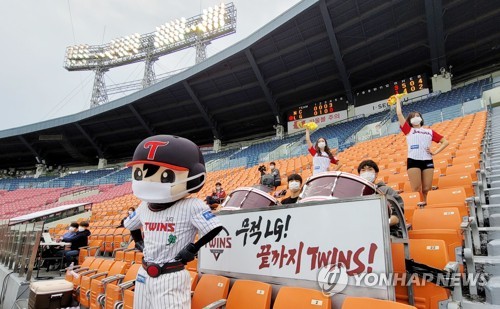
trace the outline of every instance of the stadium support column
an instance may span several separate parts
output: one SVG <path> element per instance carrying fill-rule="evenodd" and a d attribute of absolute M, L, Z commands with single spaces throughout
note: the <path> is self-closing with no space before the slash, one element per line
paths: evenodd
<path fill-rule="evenodd" d="M 210 41 L 205 41 L 199 40 L 196 44 L 195 46 L 196 50 L 195 63 L 197 64 L 205 60 L 207 57 L 206 49 L 207 47 L 210 43 Z"/>
<path fill-rule="evenodd" d="M 211 129 L 212 132 L 215 139 L 219 139 L 221 136 L 217 122 L 209 112 L 206 106 L 204 106 L 198 98 L 194 91 L 186 80 L 182 82 L 188 94 L 191 98 L 201 113 L 203 117 Z"/>
<path fill-rule="evenodd" d="M 153 56 L 153 52 L 155 48 L 154 46 L 153 37 L 148 37 L 147 47 L 148 49 L 146 53 L 144 74 L 142 82 L 142 88 L 146 88 L 155 83 L 156 79 L 154 68 L 154 64 L 158 59 L 159 58 Z"/>
<path fill-rule="evenodd" d="M 98 165 L 98 169 L 103 169 L 107 167 L 107 160 L 104 158 L 99 158 Z"/>
<path fill-rule="evenodd" d="M 157 59 L 159 58 L 147 57 L 145 61 L 145 67 L 144 76 L 142 82 L 142 88 L 146 88 L 150 86 L 155 83 L 156 79 L 154 68 L 154 64 Z"/>
<path fill-rule="evenodd" d="M 445 40 L 443 26 L 443 17 L 442 0 L 425 0 L 425 6 L 427 22 L 428 39 L 429 43 L 433 77 L 432 78 L 432 84 L 433 92 L 441 91 L 443 93 L 451 90 L 451 73 L 447 71 L 446 57 L 445 52 Z"/>
<path fill-rule="evenodd" d="M 445 44 L 445 40 L 443 26 L 443 17 L 442 0 L 425 0 L 425 7 L 427 22 L 428 39 L 429 43 L 430 52 L 432 68 L 432 73 L 437 74 L 442 73 L 441 71 L 446 68 Z"/>
<path fill-rule="evenodd" d="M 330 13 L 325 0 L 320 0 L 319 4 L 322 17 L 328 36 L 333 53 L 334 57 L 346 94 L 349 103 L 355 105 L 354 97 L 352 94 L 352 90 L 348 75 L 347 70 L 344 63 L 338 42 L 330 15 Z"/>
<path fill-rule="evenodd" d="M 347 107 L 347 114 L 348 118 L 350 118 L 356 116 L 355 111 L 355 105 L 353 104 L 349 104 Z"/>
<path fill-rule="evenodd" d="M 221 140 L 219 139 L 214 139 L 213 147 L 213 151 L 217 153 L 220 152 L 221 148 Z"/>
<path fill-rule="evenodd" d="M 101 67 L 97 67 L 95 70 L 95 76 L 92 95 L 91 100 L 91 108 L 107 103 L 108 101 L 105 82 L 104 75 L 107 70 Z"/>
<path fill-rule="evenodd" d="M 273 113 L 276 118 L 277 125 L 281 125 L 283 122 L 280 115 L 279 107 L 276 101 L 268 84 L 264 78 L 260 69 L 250 49 L 248 48 L 245 50 L 245 54 L 254 73 L 260 86 L 266 100 Z"/>
<path fill-rule="evenodd" d="M 41 164 L 36 164 L 36 172 L 34 176 L 34 178 L 37 178 L 46 174 L 47 168 L 46 164 L 40 163 Z"/>
<path fill-rule="evenodd" d="M 280 139 L 284 139 L 284 126 L 280 124 L 275 126 L 276 134 L 276 138 L 282 140 Z"/>
<path fill-rule="evenodd" d="M 44 162 L 42 157 L 22 135 L 19 135 L 18 137 L 21 142 L 27 147 L 34 156 L 37 162 L 38 163 L 42 163 Z"/>

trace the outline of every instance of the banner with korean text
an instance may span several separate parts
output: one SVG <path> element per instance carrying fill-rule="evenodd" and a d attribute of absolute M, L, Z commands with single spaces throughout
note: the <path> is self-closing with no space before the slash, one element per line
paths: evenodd
<path fill-rule="evenodd" d="M 370 273 L 380 274 L 392 272 L 392 268 L 387 221 L 387 211 L 384 199 L 371 197 L 354 200 L 325 202 L 311 205 L 297 204 L 289 207 L 279 206 L 259 211 L 238 211 L 222 213 L 218 216 L 224 228 L 218 236 L 200 250 L 199 267 L 201 272 L 206 272 L 265 281 L 269 281 L 264 278 L 272 278 L 274 283 L 278 277 L 285 285 L 287 279 L 293 280 L 294 286 L 317 287 L 318 274 L 325 266 L 342 264 L 348 277 L 347 287 L 355 284 L 353 276 Z M 383 298 L 392 299 L 390 287 L 382 286 L 369 287 L 380 290 L 374 293 L 359 293 Z"/>
<path fill-rule="evenodd" d="M 287 126 L 289 134 L 303 130 L 305 130 L 298 126 L 299 123 L 303 123 L 314 122 L 321 128 L 333 123 L 341 121 L 347 119 L 347 110 L 342 110 L 344 111 L 340 111 L 332 113 L 321 115 L 316 116 L 302 119 L 293 121 L 289 121 Z"/>

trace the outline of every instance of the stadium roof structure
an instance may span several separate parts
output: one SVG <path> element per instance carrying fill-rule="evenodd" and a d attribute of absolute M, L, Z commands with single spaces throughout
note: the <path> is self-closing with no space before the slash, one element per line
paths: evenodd
<path fill-rule="evenodd" d="M 142 90 L 100 106 L 76 114 L 12 129 L 0 131 L 0 168 L 19 167 L 33 167 L 39 157 L 51 165 L 97 164 L 97 158 L 106 158 L 110 162 L 131 157 L 136 146 L 142 139 L 153 134 L 173 134 L 191 139 L 200 145 L 211 143 L 215 137 L 225 142 L 272 134 L 278 121 L 285 125 L 287 111 L 295 107 L 320 100 L 343 97 L 352 104 L 354 91 L 423 73 L 434 74 L 452 64 L 454 77 L 464 79 L 481 74 L 480 70 L 492 70 L 500 61 L 500 30 L 498 24 L 500 9 L 496 1 L 467 0 L 428 0 L 418 1 L 390 0 L 303 0 L 245 39 L 185 71 Z"/>

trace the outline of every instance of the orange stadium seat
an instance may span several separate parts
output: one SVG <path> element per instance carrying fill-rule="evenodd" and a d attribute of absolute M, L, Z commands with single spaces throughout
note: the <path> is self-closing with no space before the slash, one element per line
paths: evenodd
<path fill-rule="evenodd" d="M 266 283 L 248 280 L 236 280 L 231 289 L 227 299 L 226 308 L 229 309 L 270 309 L 272 289 L 271 285 Z"/>
<path fill-rule="evenodd" d="M 410 258 L 416 262 L 425 264 L 439 269 L 443 269 L 449 261 L 445 243 L 441 240 L 425 239 L 410 239 L 409 245 L 410 251 Z M 424 285 L 413 285 L 415 306 L 420 309 L 439 309 L 439 302 L 448 299 L 450 294 L 448 290 L 442 287 L 437 286 L 431 282 Z M 406 273 L 404 253 L 404 249 L 403 244 L 397 243 L 392 243 L 392 252 L 394 267 L 394 273 L 402 275 Z M 396 284 L 396 298 L 398 302 L 406 304 L 408 303 L 407 287 Z"/>
<path fill-rule="evenodd" d="M 471 162 L 469 163 L 456 164 L 451 166 L 446 169 L 446 175 L 460 174 L 464 173 L 468 173 L 471 177 L 472 181 L 477 181 L 477 175 L 476 170 L 480 168 L 478 163 Z"/>
<path fill-rule="evenodd" d="M 141 252 L 136 252 L 135 257 L 135 263 L 140 264 L 142 263 L 143 253 Z"/>
<path fill-rule="evenodd" d="M 135 242 L 133 241 L 129 243 L 126 248 L 118 248 L 114 249 L 113 254 L 115 261 L 124 261 L 125 259 L 125 253 L 129 251 L 134 251 L 135 249 Z"/>
<path fill-rule="evenodd" d="M 189 271 L 191 284 L 191 292 L 193 293 L 198 282 L 198 277 L 199 277 L 197 272 L 193 271 Z"/>
<path fill-rule="evenodd" d="M 95 273 L 103 263 L 105 260 L 101 258 L 97 258 L 99 259 L 96 259 L 90 264 L 88 268 L 80 268 L 74 271 L 76 274 L 72 276 L 74 277 L 69 277 L 72 281 L 74 286 L 74 297 L 78 302 L 79 298 L 80 294 L 79 295 L 81 281 L 83 276 L 87 274 Z M 68 278 L 67 276 L 66 279 L 68 279 Z"/>
<path fill-rule="evenodd" d="M 121 237 L 121 234 L 122 228 L 118 229 L 116 229 L 110 228 L 105 236 L 104 247 L 104 253 L 110 253 L 110 255 L 113 251 L 115 243 L 114 240 L 116 234 L 120 234 Z M 121 247 L 119 244 L 118 248 Z"/>
<path fill-rule="evenodd" d="M 115 262 L 116 261 L 103 259 L 102 263 L 101 263 L 97 269 L 89 270 L 81 274 L 80 279 L 79 285 L 77 289 L 78 299 L 81 305 L 87 307 L 90 305 L 87 296 L 87 291 L 90 291 L 92 278 L 93 275 L 98 274 L 104 273 L 108 272 Z"/>
<path fill-rule="evenodd" d="M 98 296 L 98 302 L 103 308 L 108 309 L 114 309 L 114 305 L 118 302 L 121 302 L 123 299 L 123 292 L 130 287 L 135 280 L 137 276 L 138 270 L 143 266 L 140 264 L 133 264 L 128 270 L 124 276 L 116 276 L 112 278 L 107 278 L 102 281 L 107 284 L 105 287 L 105 293 Z"/>
<path fill-rule="evenodd" d="M 91 235 L 89 237 L 89 241 L 92 240 L 98 240 L 99 238 L 99 236 L 101 232 L 101 228 L 93 228 L 95 229 L 91 229 Z M 105 241 L 103 240 L 102 240 L 100 241 Z"/>
<path fill-rule="evenodd" d="M 75 274 L 79 271 L 85 271 L 91 268 L 92 263 L 97 259 L 93 257 L 87 257 L 80 265 L 69 268 L 69 267 L 63 270 L 61 270 L 66 272 L 65 277 L 66 281 L 73 282 L 74 282 L 74 276 L 71 271 L 72 269 Z M 76 286 L 73 287 L 76 288 Z"/>
<path fill-rule="evenodd" d="M 82 264 L 85 259 L 89 257 L 96 257 L 99 252 L 99 250 L 102 244 L 102 241 L 98 240 L 91 240 L 88 242 L 88 246 L 82 247 L 80 249 L 79 255 L 78 264 Z"/>
<path fill-rule="evenodd" d="M 418 209 L 415 211 L 412 223 L 412 230 L 408 232 L 411 239 L 438 239 L 443 240 L 446 244 L 449 256 L 451 260 L 456 260 L 456 249 L 463 246 L 463 238 L 460 227 L 462 220 L 458 208 L 430 208 L 426 209 Z"/>
<path fill-rule="evenodd" d="M 128 290 L 124 290 L 123 297 L 123 308 L 126 309 L 133 309 L 134 297 L 134 293 L 133 289 L 126 289 Z"/>
<path fill-rule="evenodd" d="M 409 182 L 409 179 L 407 174 L 405 171 L 405 173 L 390 175 L 388 178 L 388 183 L 398 183 L 399 185 L 399 187 L 404 188 L 405 183 Z"/>
<path fill-rule="evenodd" d="M 108 281 L 105 280 L 108 278 L 112 278 L 117 276 L 122 277 L 126 272 L 126 262 L 115 262 L 108 272 L 97 274 L 91 276 L 90 293 L 87 292 L 86 296 L 90 304 L 90 309 L 96 309 L 101 308 L 97 300 L 98 296 L 105 293 L 105 288 Z M 80 294 L 80 303 L 85 306 L 85 302 L 82 301 L 82 294 Z"/>
<path fill-rule="evenodd" d="M 314 308 L 331 309 L 331 298 L 325 295 L 321 291 L 310 289 L 303 288 L 299 287 L 294 287 L 284 286 L 280 288 L 276 298 L 272 309 L 304 308 L 316 309 Z"/>
<path fill-rule="evenodd" d="M 442 208 L 427 208 L 419 209 L 415 210 L 412 223 L 412 230 L 438 229 L 452 229 L 460 232 L 460 227 L 462 220 L 460 213 L 458 208 L 448 207 L 444 207 Z"/>
<path fill-rule="evenodd" d="M 197 271 L 198 263 L 197 259 L 195 258 L 194 260 L 187 263 L 186 268 L 188 270 L 193 271 Z"/>
<path fill-rule="evenodd" d="M 417 309 L 417 307 L 412 306 L 396 302 L 386 300 L 382 300 L 370 298 L 347 297 L 343 302 L 342 309 L 358 309 L 362 308 L 379 309 Z"/>
<path fill-rule="evenodd" d="M 468 216 L 468 211 L 466 202 L 467 194 L 465 189 L 461 187 L 454 187 L 450 188 L 429 191 L 427 199 L 427 207 L 431 208 L 442 207 L 457 207 L 459 210 L 462 217 Z"/>
<path fill-rule="evenodd" d="M 467 173 L 462 173 L 458 174 L 455 174 L 443 176 L 439 178 L 438 183 L 438 188 L 441 189 L 457 187 L 462 187 L 465 191 L 467 197 L 471 197 L 474 196 L 474 191 L 472 177 Z"/>
<path fill-rule="evenodd" d="M 466 148 L 457 150 L 455 154 L 456 157 L 464 156 L 471 156 L 473 155 L 480 156 L 481 150 L 476 147 L 469 147 L 471 148 Z"/>
<path fill-rule="evenodd" d="M 226 299 L 229 291 L 230 280 L 226 277 L 208 274 L 204 274 L 200 279 L 195 288 L 192 299 L 191 306 L 192 309 L 200 309 L 214 302 L 222 299 Z"/>
<path fill-rule="evenodd" d="M 465 154 L 461 156 L 454 157 L 452 161 L 453 164 L 459 164 L 475 162 L 479 162 L 480 159 L 481 161 L 481 157 L 479 155 L 475 154 Z"/>
<path fill-rule="evenodd" d="M 446 170 L 446 169 L 450 164 L 451 158 L 450 160 L 446 159 L 435 159 L 434 162 L 434 169 L 438 169 L 440 173 L 440 174 L 444 174 Z"/>
<path fill-rule="evenodd" d="M 111 232 L 115 229 L 111 229 L 103 228 L 102 230 L 101 228 L 100 234 L 97 235 L 98 238 L 97 239 L 102 241 L 100 251 L 104 253 L 105 251 L 106 253 L 106 237 L 112 236 Z"/>
<path fill-rule="evenodd" d="M 421 194 L 418 192 L 405 192 L 400 194 L 400 195 L 404 202 L 404 215 L 407 221 L 408 222 L 412 222 L 413 215 L 415 210 L 417 209 L 418 205 L 422 200 Z"/>

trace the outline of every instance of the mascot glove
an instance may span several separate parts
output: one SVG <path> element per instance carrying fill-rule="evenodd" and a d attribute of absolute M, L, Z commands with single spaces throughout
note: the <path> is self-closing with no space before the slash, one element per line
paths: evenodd
<path fill-rule="evenodd" d="M 143 252 L 144 248 L 144 241 L 139 241 L 135 243 L 135 249 L 140 250 L 138 251 Z"/>
<path fill-rule="evenodd" d="M 180 261 L 184 264 L 186 264 L 191 261 L 195 259 L 197 252 L 198 251 L 193 243 L 190 243 L 179 252 L 175 258 L 175 260 Z"/>

